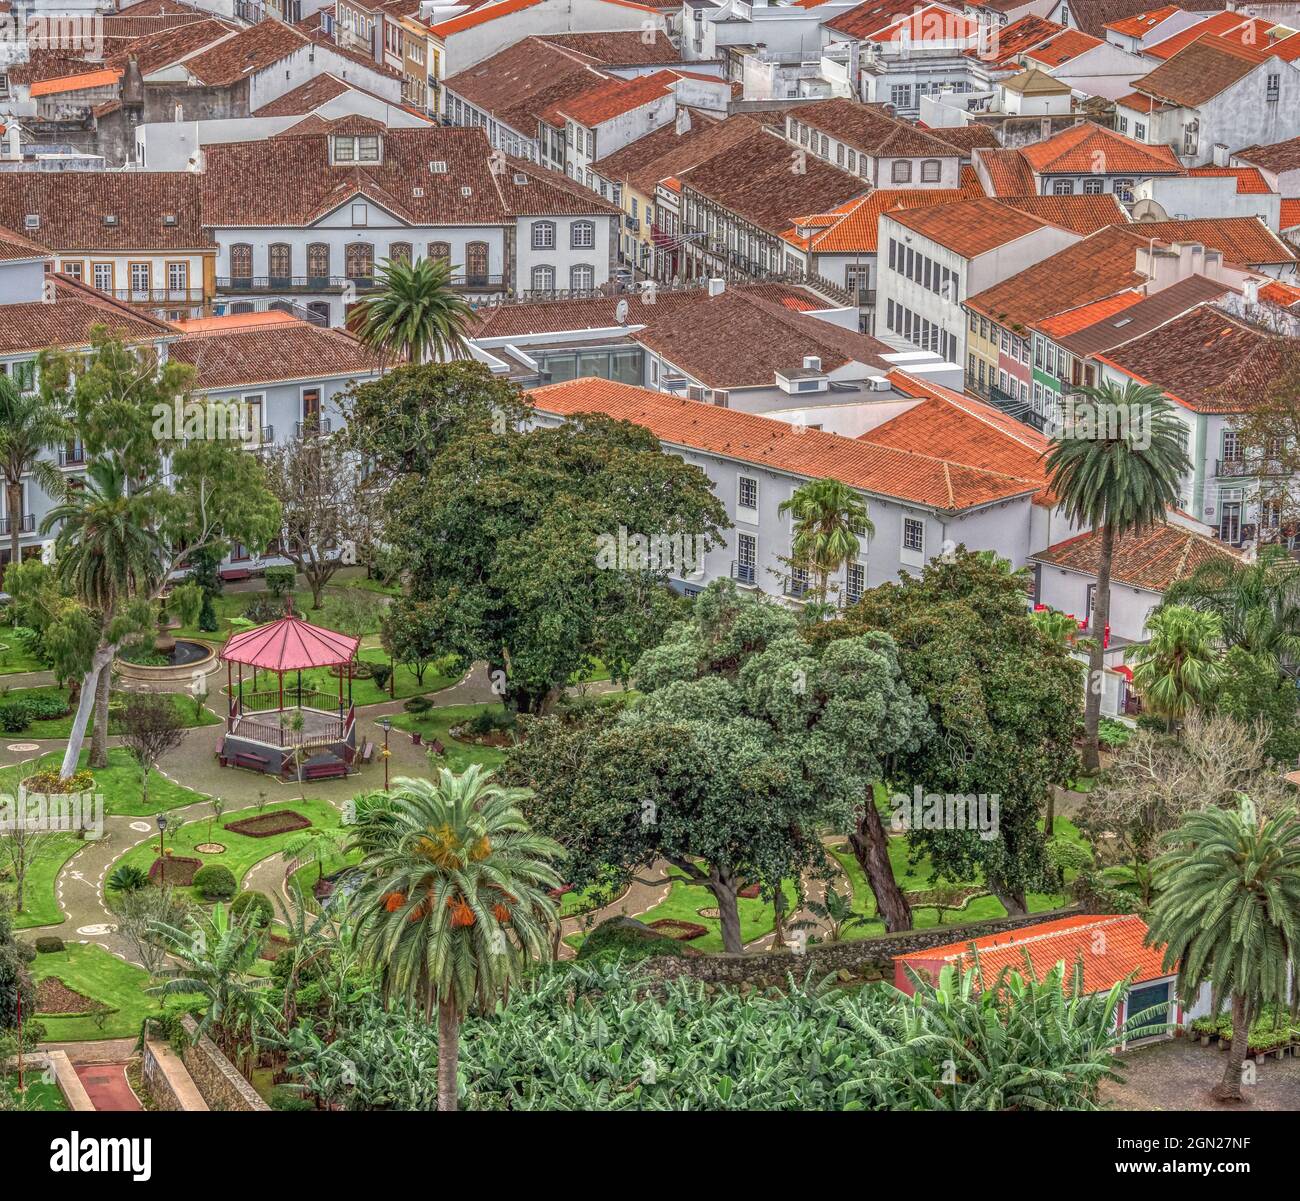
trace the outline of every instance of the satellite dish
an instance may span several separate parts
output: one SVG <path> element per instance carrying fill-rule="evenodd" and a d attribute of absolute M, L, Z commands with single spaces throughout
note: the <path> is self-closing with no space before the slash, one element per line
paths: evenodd
<path fill-rule="evenodd" d="M 629 307 L 626 299 L 621 299 L 617 302 L 615 317 L 618 324 L 622 325 L 627 323 Z"/>
<path fill-rule="evenodd" d="M 1149 198 L 1143 198 L 1135 203 L 1131 211 L 1132 218 L 1135 222 L 1148 221 L 1163 221 L 1168 220 L 1167 213 L 1159 203 Z"/>

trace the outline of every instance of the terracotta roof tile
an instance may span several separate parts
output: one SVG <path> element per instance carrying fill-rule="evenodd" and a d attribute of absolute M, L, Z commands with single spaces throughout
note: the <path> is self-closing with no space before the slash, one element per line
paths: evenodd
<path fill-rule="evenodd" d="M 25 229 L 25 217 L 32 213 L 40 216 L 39 236 L 55 251 L 173 250 L 210 248 L 216 245 L 199 216 L 199 178 L 186 172 L 143 172 L 70 171 L 62 172 L 0 172 L 0 224 Z M 108 215 L 116 218 L 114 225 L 105 224 Z M 167 216 L 175 217 L 174 224 L 167 224 Z"/>
<path fill-rule="evenodd" d="M 112 67 L 75 73 L 62 77 L 45 79 L 31 84 L 29 92 L 33 98 L 102 88 L 116 85 L 121 78 L 122 72 Z"/>
<path fill-rule="evenodd" d="M 587 32 L 538 36 L 538 41 L 581 54 L 600 64 L 608 66 L 624 66 L 677 63 L 681 61 L 681 55 L 667 37 L 658 37 L 648 41 L 640 30 L 619 30 L 604 32 Z M 680 8 L 679 0 L 674 0 L 670 7 Z"/>
<path fill-rule="evenodd" d="M 866 1 L 824 23 L 825 28 L 857 38 L 863 38 L 888 26 L 900 17 L 912 13 L 916 7 L 913 0 L 864 0 Z"/>
<path fill-rule="evenodd" d="M 1180 525 L 1161 523 L 1143 529 L 1121 533 L 1116 540 L 1111 576 L 1115 582 L 1160 593 L 1177 581 L 1187 577 L 1206 562 L 1217 560 L 1239 561 L 1240 556 L 1225 544 Z M 1101 536 L 1095 532 L 1088 532 L 1068 539 L 1030 556 L 1035 561 L 1092 575 L 1096 574 L 1100 564 Z"/>
<path fill-rule="evenodd" d="M 1216 96 L 1257 68 L 1268 57 L 1258 50 L 1226 41 L 1220 38 L 1202 38 L 1192 42 L 1132 85 L 1136 91 L 1182 106 L 1196 106 Z"/>
<path fill-rule="evenodd" d="M 873 157 L 952 157 L 956 148 L 913 125 L 889 114 L 881 107 L 843 98 L 835 98 L 785 109 L 785 116 L 802 122 L 842 141 L 846 144 Z"/>
<path fill-rule="evenodd" d="M 14 230 L 0 227 L 0 261 L 16 261 L 34 258 L 47 258 L 51 256 L 51 251 Z"/>
<path fill-rule="evenodd" d="M 1233 156 L 1275 173 L 1281 173 L 1300 168 L 1300 135 L 1287 140 L 1275 143 L 1248 147 L 1235 152 Z"/>
<path fill-rule="evenodd" d="M 328 73 L 315 76 L 254 111 L 252 115 L 258 117 L 305 115 L 326 102 L 352 89 L 351 85 Z"/>
<path fill-rule="evenodd" d="M 1109 314 L 1099 311 L 1109 302 L 1104 300 L 1095 307 L 1089 306 L 1092 321 L 1086 325 L 1070 319 L 1070 312 L 1040 323 L 1039 328 L 1047 332 L 1047 326 L 1060 324 L 1052 336 L 1065 348 L 1081 358 L 1102 352 L 1150 332 L 1199 305 L 1214 301 L 1235 290 L 1231 286 L 1196 273 L 1128 306 Z M 1082 315 L 1085 310 L 1071 310 Z"/>
<path fill-rule="evenodd" d="M 1167 242 L 1199 242 L 1208 248 L 1221 251 L 1227 261 L 1244 266 L 1270 265 L 1295 262 L 1295 253 L 1271 231 L 1261 219 L 1256 217 L 1216 217 L 1198 219 L 1135 222 L 1133 228 L 1146 237 L 1155 237 Z"/>
<path fill-rule="evenodd" d="M 1014 241 L 1044 227 L 1044 221 L 992 199 L 967 200 L 946 205 L 896 211 L 885 214 L 892 220 L 966 258 L 972 258 Z"/>
<path fill-rule="evenodd" d="M 927 132 L 963 152 L 963 157 L 968 157 L 976 147 L 995 149 L 1000 147 L 1000 142 L 992 129 L 979 123 L 956 127 L 938 128 L 925 127 Z"/>
<path fill-rule="evenodd" d="M 1092 36 L 1075 29 L 1067 29 L 1039 47 L 1028 52 L 1025 57 L 1051 67 L 1058 66 L 1103 43 L 1103 39 Z"/>
<path fill-rule="evenodd" d="M 975 20 L 935 4 L 915 7 L 914 12 L 899 15 L 892 23 L 867 35 L 866 40 L 879 43 L 896 42 L 917 47 L 921 50 L 932 49 L 946 49 L 949 45 L 974 44 L 980 27 Z M 926 47 L 928 42 L 941 43 L 939 47 Z"/>
<path fill-rule="evenodd" d="M 1088 235 L 1108 226 L 1127 223 L 1129 218 L 1113 194 L 1068 196 L 1038 195 L 1000 197 L 1002 203 L 1082 235 Z"/>
<path fill-rule="evenodd" d="M 643 426 L 667 445 L 700 450 L 808 478 L 836 478 L 864 492 L 896 498 L 952 512 L 1024 494 L 1030 491 L 1024 481 L 921 454 L 905 452 L 822 431 L 799 429 L 785 422 L 605 380 L 582 378 L 533 390 L 527 397 L 540 411 L 565 416 L 594 411 Z"/>
<path fill-rule="evenodd" d="M 593 126 L 616 118 L 670 94 L 677 75 L 668 71 L 658 71 L 629 79 L 613 78 L 596 81 L 593 86 L 575 96 L 555 104 L 543 114 L 544 119 L 555 125 L 562 125 L 567 117 L 584 126 Z"/>
<path fill-rule="evenodd" d="M 975 161 L 984 167 L 995 197 L 1030 195 L 1034 193 L 1035 183 L 1033 171 L 1018 149 L 980 149 L 973 152 Z"/>
<path fill-rule="evenodd" d="M 1274 280 L 1259 289 L 1259 298 L 1282 307 L 1289 308 L 1300 302 L 1300 288 L 1280 281 Z"/>
<path fill-rule="evenodd" d="M 985 987 L 992 987 L 1004 968 L 1024 976 L 1026 952 L 1035 978 L 1040 981 L 1059 963 L 1065 964 L 1065 987 L 1069 987 L 1075 962 L 1082 963 L 1084 993 L 1105 992 L 1131 975 L 1135 984 L 1173 974 L 1163 969 L 1163 948 L 1146 947 L 1147 925 L 1138 915 L 1078 915 L 962 942 L 958 942 L 894 957 L 895 964 L 908 966 L 934 981 L 940 969 L 950 964 L 963 971 L 976 965 L 969 946 L 975 945 Z"/>
<path fill-rule="evenodd" d="M 84 285 L 60 275 L 48 277 L 54 281 L 55 299 L 52 304 L 41 301 L 0 304 L 0 353 L 37 352 L 52 347 L 75 348 L 89 345 L 91 327 L 102 325 L 118 338 L 132 342 L 175 336 L 175 329 Z"/>
<path fill-rule="evenodd" d="M 227 86 L 257 71 L 263 70 L 310 43 L 310 39 L 289 25 L 275 20 L 264 20 L 184 62 L 183 66 L 193 77 L 206 86 L 218 87 Z"/>
<path fill-rule="evenodd" d="M 761 130 L 761 126 L 750 117 L 736 115 L 720 121 L 693 110 L 688 110 L 690 129 L 678 134 L 675 121 L 634 141 L 596 162 L 592 170 L 611 182 L 625 182 L 638 191 L 650 195 L 658 182 L 697 165 Z"/>
<path fill-rule="evenodd" d="M 1236 189 L 1238 194 L 1271 194 L 1272 190 L 1258 168 L 1245 166 L 1231 167 L 1203 166 L 1187 169 L 1187 175 L 1193 177 L 1219 177 L 1234 176 L 1237 184 Z"/>
<path fill-rule="evenodd" d="M 1256 328 L 1211 305 L 1202 305 L 1147 333 L 1094 356 L 1114 366 L 1140 382 L 1159 384 L 1170 398 L 1196 412 L 1224 414 L 1247 411 L 1251 398 L 1265 394 L 1281 378 L 1293 356 L 1289 340 Z"/>
<path fill-rule="evenodd" d="M 1300 198 L 1281 200 L 1280 226 L 1281 230 L 1290 230 L 1300 227 Z"/>
<path fill-rule="evenodd" d="M 174 63 L 236 33 L 239 27 L 228 21 L 208 16 L 203 20 L 189 23 L 151 35 L 135 39 L 121 47 L 107 60 L 107 64 L 123 69 L 131 58 L 135 59 L 141 73 L 145 75 Z"/>
<path fill-rule="evenodd" d="M 1028 15 L 998 29 L 996 38 L 991 39 L 988 47 L 981 51 L 967 49 L 966 54 L 972 57 L 977 57 L 995 67 L 1017 66 L 1020 56 L 1062 32 L 1065 26 L 1034 15 Z"/>
<path fill-rule="evenodd" d="M 1174 14 L 1183 11 L 1176 5 L 1171 4 L 1106 23 L 1106 28 L 1128 36 L 1143 37 Z"/>
<path fill-rule="evenodd" d="M 1106 174 L 1128 174 L 1181 175 L 1185 170 L 1169 146 L 1148 146 L 1088 121 L 1083 121 L 1049 138 L 1025 147 L 1019 152 L 1036 174 L 1083 174 L 1095 172 L 1098 162 L 1103 163 Z"/>
<path fill-rule="evenodd" d="M 347 333 L 292 319 L 267 325 L 185 328 L 182 337 L 169 348 L 169 359 L 195 366 L 197 387 L 205 391 L 309 378 L 343 377 L 357 379 L 379 371 L 378 359 Z"/>
<path fill-rule="evenodd" d="M 1069 7 L 1071 23 L 1087 33 L 1104 38 L 1107 23 L 1142 12 L 1145 5 L 1149 5 L 1150 0 L 1072 0 Z M 1186 11 L 1218 11 L 1224 0 L 1179 0 L 1179 7 Z"/>

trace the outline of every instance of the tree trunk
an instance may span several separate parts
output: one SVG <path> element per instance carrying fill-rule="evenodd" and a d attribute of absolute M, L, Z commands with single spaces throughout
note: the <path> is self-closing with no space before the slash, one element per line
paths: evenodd
<path fill-rule="evenodd" d="M 1222 1101 L 1241 1101 L 1242 1067 L 1247 1049 L 1249 1026 L 1249 1014 L 1244 995 L 1237 994 L 1232 997 L 1233 1030 L 1231 1047 L 1227 1057 L 1223 1078 L 1213 1092 L 1214 1099 Z"/>
<path fill-rule="evenodd" d="M 437 1076 L 439 1112 L 455 1112 L 458 1107 L 457 1082 L 459 1024 L 454 1005 L 440 1002 L 438 1014 L 438 1059 Z"/>
<path fill-rule="evenodd" d="M 724 951 L 728 953 L 739 954 L 744 951 L 737 901 L 737 882 L 730 874 L 713 871 L 706 885 L 718 901 L 719 915 Z"/>
<path fill-rule="evenodd" d="M 989 880 L 989 889 L 1006 909 L 1009 916 L 1021 916 L 1027 914 L 1027 902 L 1023 892 L 1014 892 L 1006 889 L 993 880 Z"/>
<path fill-rule="evenodd" d="M 102 669 L 97 682 L 92 743 L 89 759 L 89 767 L 97 769 L 108 768 L 108 748 L 109 706 L 112 670 L 111 662 Z"/>
<path fill-rule="evenodd" d="M 10 563 L 16 565 L 21 562 L 22 486 L 20 481 L 6 480 L 7 510 L 10 520 L 10 548 L 11 554 Z"/>
<path fill-rule="evenodd" d="M 786 941 L 784 925 L 784 919 L 786 904 L 782 881 L 778 883 L 773 902 L 774 908 L 774 947 L 779 948 L 784 945 Z"/>
<path fill-rule="evenodd" d="M 1044 815 L 1044 834 L 1047 839 L 1054 837 L 1055 809 L 1055 786 L 1049 783 Z"/>
<path fill-rule="evenodd" d="M 1102 527 L 1096 594 L 1089 620 L 1093 646 L 1090 652 L 1088 683 L 1085 706 L 1083 761 L 1083 769 L 1091 774 L 1099 769 L 1099 751 L 1098 734 L 1103 683 L 1104 647 L 1105 632 L 1109 619 L 1111 571 L 1115 539 L 1115 527 L 1109 523 Z"/>
<path fill-rule="evenodd" d="M 850 846 L 870 885 L 887 932 L 892 933 L 911 929 L 913 924 L 911 909 L 893 874 L 888 853 L 888 838 L 874 801 L 872 795 L 860 811 L 856 829 L 849 837 Z"/>
<path fill-rule="evenodd" d="M 61 767 L 60 778 L 67 779 L 76 771 L 88 724 L 95 701 L 99 675 L 111 662 L 115 648 L 111 646 L 100 646 L 92 657 L 92 665 L 83 678 L 80 697 Z"/>

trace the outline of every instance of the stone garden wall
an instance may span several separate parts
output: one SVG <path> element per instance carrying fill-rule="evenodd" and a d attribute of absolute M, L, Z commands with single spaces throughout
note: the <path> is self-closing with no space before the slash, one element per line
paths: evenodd
<path fill-rule="evenodd" d="M 182 1054 L 182 1060 L 209 1109 L 220 1111 L 268 1111 L 269 1107 L 252 1086 L 237 1070 L 206 1035 L 196 1038 L 197 1024 L 192 1017 L 186 1015 L 182 1023 L 191 1041 Z"/>
<path fill-rule="evenodd" d="M 1033 914 L 875 936 L 852 941 L 811 945 L 801 955 L 789 950 L 742 954 L 713 954 L 680 958 L 669 956 L 649 958 L 640 966 L 659 979 L 685 975 L 708 983 L 766 985 L 782 984 L 791 973 L 800 978 L 811 972 L 815 977 L 844 972 L 849 977 L 893 980 L 893 956 L 963 941 L 1081 913 L 1078 905 Z"/>
<path fill-rule="evenodd" d="M 145 1040 L 142 1059 L 142 1079 L 158 1109 L 169 1111 L 207 1111 L 209 1107 L 181 1059 L 167 1043 L 150 1038 Z"/>

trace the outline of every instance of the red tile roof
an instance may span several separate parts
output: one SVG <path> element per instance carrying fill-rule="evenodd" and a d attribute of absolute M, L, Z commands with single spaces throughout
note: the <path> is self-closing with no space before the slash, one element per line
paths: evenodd
<path fill-rule="evenodd" d="M 1161 523 L 1139 530 L 1131 530 L 1116 536 L 1111 577 L 1116 582 L 1161 594 L 1176 581 L 1186 578 L 1206 563 L 1217 560 L 1239 562 L 1239 554 L 1223 543 L 1180 525 Z M 1033 561 L 1095 576 L 1100 566 L 1101 534 L 1090 531 L 1065 540 L 1030 556 Z"/>
<path fill-rule="evenodd" d="M 934 4 L 928 4 L 898 17 L 892 23 L 867 35 L 866 40 L 878 43 L 896 42 L 900 44 L 932 49 L 937 47 L 927 47 L 925 43 L 941 43 L 944 47 L 973 43 L 979 32 L 979 22 Z"/>
<path fill-rule="evenodd" d="M 1267 58 L 1266 53 L 1219 38 L 1202 38 L 1191 43 L 1143 77 L 1133 82 L 1134 90 L 1180 106 L 1197 106 L 1218 95 L 1259 67 Z"/>
<path fill-rule="evenodd" d="M 1144 48 L 1144 55 L 1161 60 L 1169 59 L 1194 41 L 1207 35 L 1223 33 L 1241 24 L 1245 18 L 1240 13 L 1221 11 L 1208 15 L 1198 23 L 1185 28 L 1165 39 L 1156 42 Z"/>
<path fill-rule="evenodd" d="M 866 1 L 824 23 L 825 28 L 857 38 L 864 38 L 888 26 L 900 17 L 912 13 L 916 6 L 913 0 L 864 0 Z M 796 0 L 800 7 L 811 7 L 825 0 Z"/>
<path fill-rule="evenodd" d="M 956 148 L 912 124 L 888 113 L 881 106 L 844 98 L 835 98 L 789 108 L 783 113 L 786 117 L 806 124 L 876 158 L 889 157 L 952 157 L 957 153 Z"/>
<path fill-rule="evenodd" d="M 1259 295 L 1261 299 L 1280 306 L 1288 308 L 1300 303 L 1300 288 L 1280 281 L 1274 280 L 1259 289 Z"/>
<path fill-rule="evenodd" d="M 998 67 L 1018 66 L 1020 56 L 1062 32 L 1065 27 L 1036 15 L 1027 15 L 997 30 L 997 36 L 990 39 L 988 47 L 982 52 L 978 50 L 966 50 L 966 54 Z"/>
<path fill-rule="evenodd" d="M 1127 215 L 1113 194 L 1096 195 L 1048 196 L 1033 195 L 1000 197 L 1001 202 L 1009 206 L 1082 235 L 1088 235 L 1108 226 L 1128 223 Z"/>
<path fill-rule="evenodd" d="M 1237 182 L 1236 190 L 1238 194 L 1271 194 L 1272 190 L 1257 167 L 1228 167 L 1205 166 L 1188 168 L 1187 175 L 1193 177 L 1219 177 L 1234 176 Z"/>
<path fill-rule="evenodd" d="M 786 422 L 601 379 L 582 378 L 535 389 L 527 397 L 542 412 L 562 416 L 593 412 L 642 425 L 669 446 L 702 451 L 806 478 L 836 478 L 867 493 L 895 498 L 951 512 L 1030 493 L 1033 489 L 1020 479 L 947 461 L 930 455 L 905 452 L 830 433 L 797 427 Z"/>
<path fill-rule="evenodd" d="M 0 304 L 0 353 L 37 352 L 52 347 L 75 348 L 89 345 L 91 327 L 102 325 L 118 338 L 130 342 L 153 340 L 176 335 L 174 328 L 112 299 L 101 292 L 61 275 L 48 276 L 54 283 L 55 297 L 53 304 L 41 301 Z"/>
<path fill-rule="evenodd" d="M 1087 328 L 1095 323 L 1143 301 L 1144 294 L 1138 290 L 1119 292 L 1099 300 L 1066 310 L 1037 323 L 1037 329 L 1050 337 L 1063 337 Z"/>
<path fill-rule="evenodd" d="M 0 227 L 0 261 L 18 261 L 36 258 L 48 258 L 52 255 L 49 250 L 14 230 Z"/>
<path fill-rule="evenodd" d="M 195 329 L 191 327 L 169 348 L 169 359 L 193 365 L 196 372 L 196 388 L 206 391 L 301 379 L 339 377 L 359 379 L 380 371 L 380 361 L 344 330 L 326 329 L 294 319 L 286 323 L 222 326 Z"/>
<path fill-rule="evenodd" d="M 1300 198 L 1294 198 L 1281 200 L 1280 226 L 1281 230 L 1290 230 L 1300 226 Z"/>
<path fill-rule="evenodd" d="M 598 160 L 592 170 L 611 182 L 623 181 L 644 194 L 652 194 L 657 183 L 699 164 L 761 130 L 761 125 L 751 117 L 736 115 L 720 121 L 693 110 L 689 111 L 691 124 L 688 130 L 678 133 L 676 122 L 669 123 Z"/>
<path fill-rule="evenodd" d="M 886 214 L 888 218 L 968 259 L 1001 247 L 1046 226 L 1044 221 L 992 199 L 985 198 L 963 201 L 947 205 L 896 211 Z"/>
<path fill-rule="evenodd" d="M 664 70 L 628 79 L 615 78 L 598 81 L 594 86 L 576 96 L 557 103 L 543 114 L 544 119 L 555 125 L 563 125 L 565 117 L 585 126 L 593 126 L 612 119 L 670 94 L 677 77 L 673 72 Z"/>
<path fill-rule="evenodd" d="M 106 68 L 63 77 L 43 80 L 31 84 L 29 93 L 33 98 L 49 95 L 62 94 L 112 86 L 117 84 L 123 74 L 120 70 Z"/>
<path fill-rule="evenodd" d="M 225 87 L 272 65 L 309 44 L 312 40 L 292 26 L 276 20 L 264 20 L 218 43 L 209 49 L 184 60 L 182 67 L 200 83 L 212 87 Z"/>
<path fill-rule="evenodd" d="M 1248 411 L 1253 399 L 1266 394 L 1284 378 L 1293 359 L 1292 340 L 1254 327 L 1215 307 L 1203 304 L 1151 331 L 1093 357 L 1112 365 L 1140 383 L 1158 384 L 1170 399 L 1198 413 L 1227 414 Z"/>
<path fill-rule="evenodd" d="M 472 10 L 430 25 L 430 31 L 437 37 L 446 37 L 534 6 L 542 0 L 500 0 L 500 2 L 480 6 Z"/>
<path fill-rule="evenodd" d="M 1217 217 L 1176 220 L 1135 222 L 1132 228 L 1146 237 L 1155 237 L 1167 242 L 1199 242 L 1209 249 L 1219 250 L 1229 262 L 1246 266 L 1269 265 L 1295 262 L 1295 253 L 1258 217 Z"/>
<path fill-rule="evenodd" d="M 1250 146 L 1235 152 L 1234 157 L 1259 166 L 1271 172 L 1281 173 L 1300 168 L 1300 135 L 1290 139 L 1271 144 Z"/>
<path fill-rule="evenodd" d="M 1086 174 L 1095 172 L 1101 162 L 1105 174 L 1128 174 L 1181 175 L 1185 170 L 1169 146 L 1148 146 L 1088 121 L 1082 122 L 1049 138 L 1022 148 L 1019 152 L 1036 174 Z"/>
<path fill-rule="evenodd" d="M 979 149 L 973 152 L 973 159 L 983 166 L 988 176 L 994 197 L 1033 195 L 1035 189 L 1034 175 L 1028 163 L 1017 149 Z"/>
<path fill-rule="evenodd" d="M 1067 29 L 1043 45 L 1027 53 L 1025 57 L 1050 67 L 1058 66 L 1103 43 L 1103 39 L 1098 38 L 1074 29 Z"/>
<path fill-rule="evenodd" d="M 1170 4 L 1162 7 L 1107 23 L 1105 27 L 1122 34 L 1134 37 L 1142 37 L 1171 16 L 1181 11 L 1177 5 Z"/>
<path fill-rule="evenodd" d="M 1024 975 L 1026 953 L 1035 978 L 1040 981 L 1059 963 L 1065 963 L 1065 987 L 1069 988 L 1075 963 L 1082 963 L 1084 993 L 1104 992 L 1132 976 L 1134 984 L 1174 974 L 1163 969 L 1163 949 L 1145 946 L 1149 927 L 1138 915 L 1078 915 L 894 957 L 895 965 L 911 967 L 916 973 L 936 980 L 939 969 L 950 964 L 963 971 L 979 964 L 985 988 L 992 988 L 1003 969 Z M 909 986 L 905 973 L 894 982 Z"/>

